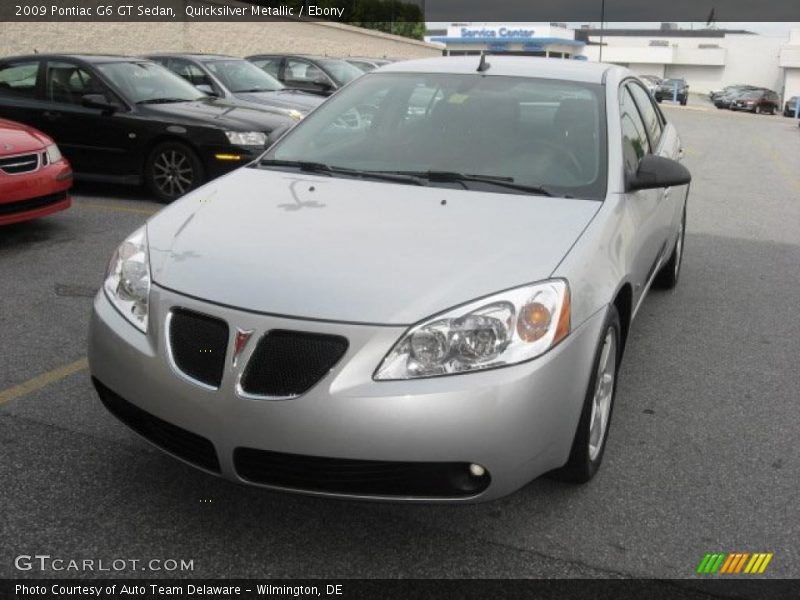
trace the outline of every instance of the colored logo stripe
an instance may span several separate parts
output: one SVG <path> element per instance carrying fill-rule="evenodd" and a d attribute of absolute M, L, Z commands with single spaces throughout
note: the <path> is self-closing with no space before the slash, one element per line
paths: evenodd
<path fill-rule="evenodd" d="M 717 573 L 722 574 L 762 574 L 773 557 L 773 553 L 706 553 L 696 571 L 699 574 L 713 574 Z"/>

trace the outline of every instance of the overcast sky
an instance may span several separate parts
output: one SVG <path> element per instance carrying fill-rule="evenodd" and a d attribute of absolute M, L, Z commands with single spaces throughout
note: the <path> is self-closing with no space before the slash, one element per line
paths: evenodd
<path fill-rule="evenodd" d="M 791 29 L 800 29 L 800 23 L 795 22 L 721 22 L 714 25 L 719 29 L 743 29 L 764 35 L 777 36 L 787 36 Z M 605 27 L 612 28 L 660 28 L 660 23 L 654 22 L 608 22 Z M 705 22 L 678 22 L 680 28 L 691 29 L 701 29 L 705 27 Z M 432 22 L 427 24 L 429 28 L 444 28 L 451 24 L 444 22 Z M 587 22 L 570 22 L 568 26 L 578 28 Z M 599 22 L 589 23 L 594 27 L 599 27 Z"/>

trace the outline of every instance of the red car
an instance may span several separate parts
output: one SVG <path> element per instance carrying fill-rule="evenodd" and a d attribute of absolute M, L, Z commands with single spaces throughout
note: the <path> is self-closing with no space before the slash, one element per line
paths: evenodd
<path fill-rule="evenodd" d="M 63 157 L 53 140 L 38 130 L 16 122 L 0 119 L 0 225 L 8 224 L 38 218 L 68 208 L 71 202 L 68 192 L 72 182 L 72 170 L 68 161 Z"/>

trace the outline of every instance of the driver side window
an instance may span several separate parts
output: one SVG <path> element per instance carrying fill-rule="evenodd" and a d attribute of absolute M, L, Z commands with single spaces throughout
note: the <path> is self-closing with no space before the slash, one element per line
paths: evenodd
<path fill-rule="evenodd" d="M 620 91 L 620 112 L 622 139 L 623 160 L 626 173 L 632 174 L 637 171 L 642 158 L 651 151 L 645 127 L 636 105 L 627 87 L 622 87 Z"/>
<path fill-rule="evenodd" d="M 307 62 L 293 59 L 288 59 L 286 65 L 285 80 L 306 83 L 312 83 L 322 79 L 326 80 L 328 79 L 324 72 L 318 67 Z"/>
<path fill-rule="evenodd" d="M 62 62 L 48 62 L 46 71 L 45 88 L 45 97 L 48 101 L 66 104 L 81 105 L 83 96 L 89 94 L 100 94 L 107 97 L 104 88 L 94 75 L 72 63 Z"/>

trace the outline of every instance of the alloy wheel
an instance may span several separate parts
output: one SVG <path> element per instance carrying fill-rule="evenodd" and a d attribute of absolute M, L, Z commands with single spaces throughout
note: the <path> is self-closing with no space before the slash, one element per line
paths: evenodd
<path fill-rule="evenodd" d="M 609 422 L 614 391 L 616 373 L 617 351 L 617 343 L 616 334 L 614 328 L 609 328 L 606 333 L 602 348 L 596 376 L 596 386 L 592 401 L 592 406 L 589 424 L 589 458 L 593 461 L 600 455 L 603 445 L 607 428 Z"/>
<path fill-rule="evenodd" d="M 181 196 L 191 189 L 195 178 L 195 174 L 189 157 L 179 150 L 169 149 L 159 154 L 153 164 L 153 178 L 156 185 L 165 196 L 172 197 Z"/>

